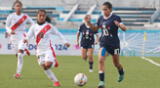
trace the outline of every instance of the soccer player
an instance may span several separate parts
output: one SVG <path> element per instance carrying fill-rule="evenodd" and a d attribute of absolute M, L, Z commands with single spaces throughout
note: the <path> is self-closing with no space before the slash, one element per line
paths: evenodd
<path fill-rule="evenodd" d="M 62 34 L 56 29 L 57 28 L 51 25 L 51 24 L 46 21 L 48 21 L 47 18 L 47 14 L 45 10 L 39 10 L 37 14 L 37 23 L 35 24 L 30 28 L 26 38 L 24 41 L 26 44 L 33 36 L 36 40 L 36 48 L 37 46 L 36 52 L 36 56 L 37 54 L 39 64 L 41 65 L 44 70 L 45 73 L 51 80 L 54 84 L 53 85 L 57 87 L 61 86 L 60 85 L 60 83 L 54 74 L 51 69 L 52 66 L 55 67 L 59 66 L 58 65 L 58 61 L 57 63 L 56 56 L 54 50 L 54 48 L 52 46 L 52 39 L 53 35 L 56 35 L 60 37 L 63 41 L 65 45 L 65 46 L 69 47 L 70 45 L 66 40 Z"/>
<path fill-rule="evenodd" d="M 86 26 L 88 25 L 84 23 L 82 24 L 81 25 L 77 34 L 77 44 L 79 47 L 79 38 L 81 33 L 81 36 L 82 34 L 80 43 L 81 49 L 81 54 L 83 59 L 86 60 L 87 60 L 88 57 L 89 59 L 89 72 L 93 72 L 93 64 L 94 60 L 93 57 L 94 45 L 98 43 L 99 39 L 98 32 L 97 31 L 93 31 L 93 30 L 88 27 L 90 26 Z M 86 15 L 84 19 L 89 20 L 91 20 L 91 16 L 90 15 Z M 96 39 L 96 43 L 95 40 L 94 36 L 95 34 L 97 38 Z"/>
<path fill-rule="evenodd" d="M 17 70 L 15 76 L 15 78 L 20 78 L 23 65 L 23 58 L 25 54 L 31 55 L 30 54 L 27 48 L 27 45 L 22 41 L 25 36 L 26 36 L 25 32 L 27 23 L 30 23 L 31 25 L 34 24 L 34 23 L 30 17 L 26 14 L 22 13 L 22 9 L 23 5 L 22 2 L 18 1 L 15 1 L 13 5 L 13 9 L 16 11 L 12 13 L 7 17 L 6 23 L 6 27 L 7 33 L 9 37 L 9 40 L 11 44 L 12 49 L 14 50 L 17 56 L 18 61 L 17 64 Z"/>
<path fill-rule="evenodd" d="M 112 4 L 110 2 L 106 2 L 104 3 L 103 3 L 102 7 L 102 11 L 103 15 L 99 17 L 99 18 L 97 22 L 97 26 L 94 25 L 90 23 L 90 20 L 85 19 L 86 24 L 92 29 L 95 30 L 102 29 L 102 33 L 100 39 L 100 43 L 99 58 L 98 56 L 99 62 L 98 61 L 99 65 L 99 79 L 100 81 L 98 85 L 98 88 L 104 88 L 105 80 L 104 81 L 105 77 L 105 73 L 104 75 L 105 69 L 105 58 L 107 54 L 111 54 L 112 56 L 113 62 L 115 66 L 118 70 L 119 74 L 119 77 L 118 82 L 121 82 L 124 78 L 124 71 L 122 65 L 121 66 L 119 58 L 120 48 L 120 41 L 118 37 L 118 28 L 120 28 L 124 31 L 126 31 L 127 28 L 126 27 L 122 22 L 120 17 L 115 14 L 112 13 Z"/>

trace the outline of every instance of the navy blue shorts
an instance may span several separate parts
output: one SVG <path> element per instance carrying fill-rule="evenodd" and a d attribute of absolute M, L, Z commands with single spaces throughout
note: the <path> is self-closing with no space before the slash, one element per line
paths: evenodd
<path fill-rule="evenodd" d="M 87 49 L 94 48 L 94 44 L 84 44 L 86 45 L 81 44 L 81 46 L 82 48 Z"/>
<path fill-rule="evenodd" d="M 106 53 L 113 55 L 119 55 L 120 53 L 120 47 L 118 46 L 100 46 L 101 49 L 102 47 L 101 55 L 104 56 L 106 55 Z"/>

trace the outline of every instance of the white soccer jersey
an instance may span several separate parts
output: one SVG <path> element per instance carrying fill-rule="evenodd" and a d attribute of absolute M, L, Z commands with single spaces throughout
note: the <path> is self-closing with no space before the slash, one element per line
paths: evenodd
<path fill-rule="evenodd" d="M 32 25 L 34 24 L 33 20 L 26 14 L 22 13 L 19 15 L 15 14 L 17 13 L 13 13 L 11 14 L 7 17 L 6 24 L 6 29 L 8 34 L 9 32 L 10 35 L 9 40 L 9 41 L 12 45 L 13 51 L 14 49 L 17 53 L 18 48 L 19 49 L 25 50 L 23 49 L 27 48 L 26 44 L 25 44 L 20 40 L 24 40 L 23 39 L 25 36 L 26 30 L 25 32 L 27 24 L 28 23 Z M 10 34 L 12 31 L 16 32 L 15 33 L 14 35 L 12 34 Z"/>
<path fill-rule="evenodd" d="M 41 25 L 37 24 L 33 25 L 32 26 L 29 30 L 29 33 L 28 31 L 26 39 L 29 40 L 33 37 L 36 39 L 37 49 L 37 55 L 41 55 L 45 52 L 49 50 L 51 50 L 51 41 L 54 36 L 52 35 L 56 35 L 65 43 L 67 43 L 66 39 L 64 37 L 57 29 L 57 28 L 46 22 L 47 23 L 45 23 Z M 38 37 L 40 33 L 43 33 L 43 37 Z"/>
<path fill-rule="evenodd" d="M 24 21 L 19 24 L 17 28 L 16 26 L 16 29 L 14 31 L 17 33 L 21 32 L 25 32 L 26 26 L 27 23 L 34 24 L 33 20 L 26 14 L 22 13 L 20 14 L 22 15 L 18 15 L 15 13 L 10 14 L 7 18 L 6 23 L 6 28 L 8 33 L 10 33 L 12 30 L 11 28 L 21 19 L 25 16 L 26 16 L 26 20 L 25 18 Z"/>

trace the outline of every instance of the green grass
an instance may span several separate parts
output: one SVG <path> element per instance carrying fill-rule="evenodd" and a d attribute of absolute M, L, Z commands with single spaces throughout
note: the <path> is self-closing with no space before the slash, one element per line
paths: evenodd
<path fill-rule="evenodd" d="M 156 63 L 160 63 L 160 59 L 157 59 L 157 57 L 148 57 L 146 58 L 153 59 L 151 60 L 158 62 Z"/>
<path fill-rule="evenodd" d="M 118 75 L 116 68 L 113 66 L 111 57 L 106 58 L 106 88 L 160 88 L 160 68 L 144 60 L 140 59 L 140 57 L 121 57 L 121 61 L 125 69 L 125 79 L 122 83 L 118 83 L 117 81 Z M 26 56 L 24 59 L 24 66 L 22 74 L 22 79 L 17 80 L 12 76 L 15 72 L 16 68 L 16 57 L 12 55 L 1 55 L 0 58 L 0 88 L 54 88 L 52 85 L 51 81 L 47 78 L 43 71 L 38 64 L 35 56 L 29 56 L 31 57 Z M 86 74 L 88 78 L 88 82 L 85 86 L 81 88 L 96 88 L 96 87 L 98 83 L 98 78 L 97 61 L 97 57 L 95 56 L 94 72 L 93 73 L 89 73 L 88 68 L 88 62 L 83 61 L 79 56 L 58 56 L 59 64 L 60 62 L 60 67 L 58 68 L 53 68 L 53 70 L 63 86 L 59 88 L 80 88 L 75 85 L 74 86 L 73 79 L 76 73 L 82 72 Z M 152 57 L 154 58 L 152 59 L 159 61 L 159 58 Z"/>

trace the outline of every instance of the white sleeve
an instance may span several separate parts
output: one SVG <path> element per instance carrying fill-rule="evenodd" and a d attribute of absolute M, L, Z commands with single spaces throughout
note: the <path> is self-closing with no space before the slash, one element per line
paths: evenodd
<path fill-rule="evenodd" d="M 27 31 L 27 36 L 25 38 L 26 40 L 30 40 L 34 35 L 34 25 L 32 25 L 29 29 L 28 33 Z"/>
<path fill-rule="evenodd" d="M 53 27 L 52 32 L 54 34 L 58 36 L 63 42 L 63 43 L 67 43 L 68 42 L 64 37 L 58 30 L 57 27 Z"/>
<path fill-rule="evenodd" d="M 7 18 L 5 28 L 6 26 L 6 30 L 8 33 L 12 33 L 10 32 L 12 31 L 10 27 L 11 23 L 12 16 L 10 14 Z"/>
<path fill-rule="evenodd" d="M 28 16 L 28 24 L 29 22 L 32 26 L 34 23 L 34 22 L 32 18 Z"/>

